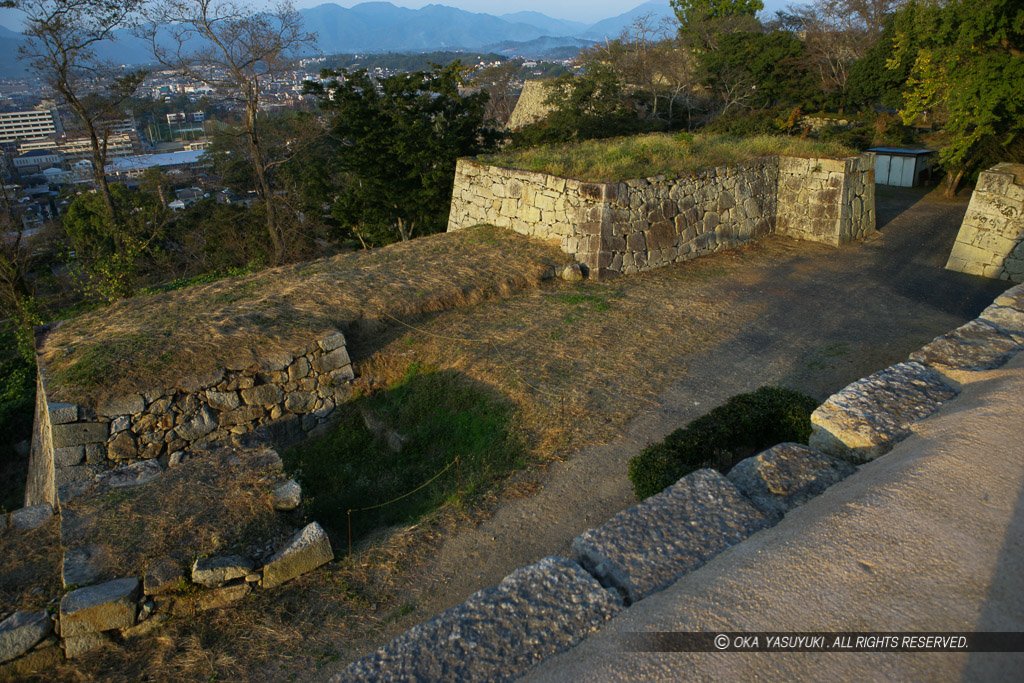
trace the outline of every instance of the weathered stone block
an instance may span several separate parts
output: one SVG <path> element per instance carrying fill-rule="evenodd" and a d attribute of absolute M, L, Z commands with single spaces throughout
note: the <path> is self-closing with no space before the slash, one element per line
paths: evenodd
<path fill-rule="evenodd" d="M 320 348 L 325 352 L 329 352 L 346 345 L 346 340 L 344 334 L 340 332 L 336 332 L 322 339 L 319 343 Z"/>
<path fill-rule="evenodd" d="M 15 612 L 0 622 L 0 662 L 7 662 L 23 654 L 42 640 L 52 631 L 53 623 L 45 609 L 36 612 L 22 611 Z"/>
<path fill-rule="evenodd" d="M 51 425 L 62 424 L 74 422 L 79 418 L 79 409 L 77 405 L 69 403 L 57 402 L 47 404 Z"/>
<path fill-rule="evenodd" d="M 202 592 L 196 597 L 196 609 L 203 611 L 221 608 L 229 605 L 242 599 L 251 592 L 251 586 L 247 583 L 241 583 L 236 585 L 226 586 Z"/>
<path fill-rule="evenodd" d="M 287 410 L 294 413 L 305 413 L 311 411 L 315 404 L 317 397 L 315 393 L 304 391 L 297 391 L 289 394 L 285 397 L 284 405 Z"/>
<path fill-rule="evenodd" d="M 233 410 L 239 406 L 241 401 L 237 391 L 215 391 L 211 390 L 206 392 L 207 400 L 211 408 L 222 411 L 229 411 Z"/>
<path fill-rule="evenodd" d="M 186 441 L 195 441 L 205 436 L 218 427 L 218 421 L 214 415 L 207 406 L 202 406 L 194 416 L 180 424 L 174 430 L 177 437 Z M 244 398 L 246 391 L 253 391 L 245 389 L 242 393 Z"/>
<path fill-rule="evenodd" d="M 264 567 L 263 574 L 263 588 L 274 587 L 314 569 L 334 559 L 333 553 L 328 536 L 319 523 L 313 522 L 297 533 L 288 544 L 269 559 Z"/>
<path fill-rule="evenodd" d="M 1024 285 L 1017 285 L 1007 290 L 996 298 L 994 302 L 996 305 L 1010 307 L 1020 311 L 1024 312 Z"/>
<path fill-rule="evenodd" d="M 537 563 L 514 571 L 497 585 L 475 593 L 464 602 L 411 629 L 374 653 L 359 660 L 331 679 L 332 683 L 351 681 L 383 680 L 438 681 L 442 680 L 505 681 L 518 678 L 545 659 L 578 643 L 621 610 L 621 602 L 574 562 L 562 558 L 546 557 Z"/>
<path fill-rule="evenodd" d="M 109 427 L 106 423 L 86 422 L 79 423 L 59 424 L 51 426 L 53 448 L 59 448 L 96 443 L 105 442 L 109 435 Z"/>
<path fill-rule="evenodd" d="M 315 370 L 322 373 L 331 371 L 352 363 L 345 347 L 340 347 L 313 361 L 312 365 Z"/>
<path fill-rule="evenodd" d="M 208 587 L 214 587 L 235 579 L 243 578 L 253 570 L 253 564 L 251 560 L 237 555 L 229 555 L 210 558 L 200 558 L 195 561 L 192 567 L 191 576 L 194 583 Z"/>
<path fill-rule="evenodd" d="M 743 460 L 730 470 L 727 477 L 762 512 L 772 519 L 779 519 L 791 509 L 822 493 L 825 489 L 856 471 L 855 467 L 849 463 L 826 455 L 804 445 L 795 443 L 784 443 L 775 446 L 753 457 Z"/>
<path fill-rule="evenodd" d="M 1004 334 L 994 326 L 982 320 L 973 320 L 953 331 L 938 337 L 921 349 L 910 354 L 910 360 L 929 365 L 935 365 L 964 370 L 982 370 L 1000 367 L 1024 347 L 1023 341 Z"/>
<path fill-rule="evenodd" d="M 703 469 L 686 476 L 664 491 L 614 516 L 601 527 L 584 532 L 572 542 L 573 558 L 606 585 L 617 589 L 629 604 L 664 588 L 684 574 L 704 564 L 708 559 L 767 525 L 767 519 L 742 496 L 733 484 L 715 470 Z"/>
<path fill-rule="evenodd" d="M 136 457 L 138 452 L 138 447 L 135 438 L 128 431 L 123 431 L 116 436 L 110 443 L 108 447 L 108 454 L 111 459 L 120 460 Z"/>
<path fill-rule="evenodd" d="M 95 582 L 110 566 L 110 553 L 105 547 L 96 545 L 87 545 L 74 548 L 66 549 L 63 557 L 61 578 L 64 588 L 87 586 Z"/>
<path fill-rule="evenodd" d="M 272 493 L 273 503 L 274 509 L 280 511 L 290 511 L 298 508 L 302 500 L 302 490 L 300 485 L 293 479 L 276 487 Z"/>
<path fill-rule="evenodd" d="M 1024 343 L 1024 312 L 1012 307 L 993 304 L 987 307 L 979 316 L 979 320 L 993 326 L 1006 335 L 1011 337 L 1019 343 Z"/>
<path fill-rule="evenodd" d="M 136 599 L 138 595 L 139 581 L 134 578 L 126 578 L 77 589 L 65 595 L 60 604 L 61 636 L 65 638 L 108 630 L 122 628 L 133 625 L 136 619 Z"/>
<path fill-rule="evenodd" d="M 909 435 L 911 425 L 933 413 L 945 402 L 956 396 L 958 392 L 944 382 L 937 373 L 916 362 L 908 362 L 895 365 L 852 383 L 828 399 L 811 414 L 812 433 L 808 444 L 819 451 L 857 463 L 870 461 L 887 452 L 897 443 Z"/>
<path fill-rule="evenodd" d="M 241 396 L 243 401 L 249 405 L 270 406 L 279 403 L 282 397 L 281 389 L 277 385 L 271 384 L 265 384 L 241 390 Z"/>
<path fill-rule="evenodd" d="M 16 510 L 10 513 L 10 521 L 13 527 L 22 530 L 31 530 L 40 527 L 50 519 L 53 515 L 53 507 L 48 503 L 41 503 Z"/>

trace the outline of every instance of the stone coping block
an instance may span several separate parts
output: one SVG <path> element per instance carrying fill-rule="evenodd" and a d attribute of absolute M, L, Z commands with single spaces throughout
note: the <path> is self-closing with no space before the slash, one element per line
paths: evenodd
<path fill-rule="evenodd" d="M 53 516 L 53 507 L 48 503 L 38 504 L 10 512 L 10 520 L 13 527 L 22 530 L 30 530 L 35 529 L 41 526 Z"/>
<path fill-rule="evenodd" d="M 253 570 L 253 562 L 247 558 L 236 555 L 209 558 L 200 558 L 195 561 L 191 570 L 191 576 L 194 583 L 208 587 L 214 587 L 235 579 L 242 578 Z"/>
<path fill-rule="evenodd" d="M 264 566 L 262 584 L 265 589 L 275 587 L 312 570 L 334 559 L 333 551 L 327 534 L 317 522 L 313 522 L 297 533 L 286 546 L 273 555 Z"/>
<path fill-rule="evenodd" d="M 136 601 L 139 590 L 139 581 L 135 578 L 124 578 L 71 591 L 62 598 L 60 606 L 61 636 L 65 638 L 132 626 L 136 621 Z"/>
<path fill-rule="evenodd" d="M 909 359 L 926 365 L 939 366 L 960 370 L 978 371 L 996 368 L 1002 366 L 1020 350 L 1024 345 L 1011 336 L 1004 334 L 995 326 L 984 320 L 973 320 L 951 332 L 941 335 L 919 350 L 910 354 Z M 1024 314 L 1018 314 L 1023 318 Z"/>
<path fill-rule="evenodd" d="M 855 472 L 856 468 L 848 462 L 831 457 L 802 444 L 794 443 L 781 443 L 755 456 L 742 460 L 730 470 L 726 477 L 763 513 L 774 520 L 778 520 L 793 508 L 820 494 L 827 488 Z"/>
<path fill-rule="evenodd" d="M 1013 308 L 1024 313 L 1024 283 L 1010 288 L 994 300 L 994 304 Z"/>
<path fill-rule="evenodd" d="M 20 656 L 41 641 L 51 632 L 53 625 L 51 618 L 45 610 L 31 612 L 27 611 L 19 611 L 12 614 L 0 622 L 0 662 L 6 662 Z"/>
<path fill-rule="evenodd" d="M 911 425 L 935 412 L 943 403 L 955 397 L 959 392 L 944 382 L 939 374 L 917 362 L 905 362 L 887 368 L 854 382 L 830 397 L 811 414 L 812 432 L 808 443 L 811 447 L 827 454 L 857 463 L 868 462 L 891 450 L 894 445 L 909 435 Z"/>
<path fill-rule="evenodd" d="M 51 425 L 71 423 L 76 422 L 79 418 L 79 410 L 78 405 L 64 402 L 51 402 L 47 404 L 47 409 L 49 413 Z"/>
<path fill-rule="evenodd" d="M 686 476 L 660 493 L 614 516 L 602 526 L 585 532 L 572 542 L 573 558 L 605 585 L 618 590 L 629 604 L 663 589 L 683 575 L 701 566 L 718 553 L 769 524 L 767 518 L 742 496 L 735 486 L 715 470 L 701 469 Z"/>
<path fill-rule="evenodd" d="M 444 681 L 505 681 L 517 678 L 547 658 L 576 644 L 623 609 L 618 597 L 605 589 L 574 561 L 549 556 L 532 565 L 515 570 L 497 585 L 477 592 L 462 603 L 413 628 L 375 652 L 355 662 L 344 671 L 330 679 L 332 683 L 375 680 Z"/>
<path fill-rule="evenodd" d="M 1014 307 L 992 304 L 981 313 L 978 319 L 993 326 L 1019 343 L 1024 343 L 1024 311 Z"/>

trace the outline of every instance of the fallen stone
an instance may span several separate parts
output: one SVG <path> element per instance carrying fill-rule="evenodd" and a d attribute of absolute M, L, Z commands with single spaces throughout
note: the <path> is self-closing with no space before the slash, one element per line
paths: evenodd
<path fill-rule="evenodd" d="M 38 672 L 55 667 L 63 660 L 64 656 L 60 647 L 52 646 L 32 650 L 16 659 L 0 665 L 0 681 L 17 680 Z"/>
<path fill-rule="evenodd" d="M 1022 345 L 1011 337 L 1002 333 L 994 326 L 982 320 L 973 320 L 953 331 L 938 337 L 921 349 L 910 354 L 910 360 L 927 365 L 935 365 L 962 370 L 984 370 L 1000 367 L 1021 349 Z"/>
<path fill-rule="evenodd" d="M 936 372 L 916 362 L 908 362 L 895 365 L 852 383 L 828 399 L 811 414 L 812 432 L 808 444 L 818 451 L 856 463 L 868 462 L 889 451 L 897 443 L 909 435 L 911 425 L 936 411 L 940 405 L 956 396 L 958 392 L 944 382 Z"/>
<path fill-rule="evenodd" d="M 582 281 L 584 277 L 581 267 L 578 263 L 572 263 L 564 267 L 560 273 L 560 278 L 569 282 Z"/>
<path fill-rule="evenodd" d="M 319 523 L 313 522 L 297 533 L 286 546 L 273 555 L 266 563 L 263 570 L 263 588 L 272 588 L 314 569 L 334 559 L 333 553 L 328 536 Z"/>
<path fill-rule="evenodd" d="M 51 425 L 71 423 L 77 421 L 79 417 L 78 405 L 74 404 L 61 402 L 54 402 L 47 404 Z"/>
<path fill-rule="evenodd" d="M 774 520 L 779 519 L 791 509 L 818 495 L 830 486 L 855 472 L 856 468 L 848 462 L 828 456 L 801 444 L 793 443 L 783 443 L 742 461 L 730 470 L 727 477 L 763 513 Z"/>
<path fill-rule="evenodd" d="M 164 557 L 155 561 L 145 573 L 143 581 L 143 591 L 145 595 L 160 595 L 171 591 L 181 586 L 185 577 L 180 563 L 169 557 Z"/>
<path fill-rule="evenodd" d="M 19 509 L 10 513 L 10 520 L 13 527 L 22 530 L 30 530 L 35 529 L 41 526 L 53 516 L 53 508 L 48 502 Z"/>
<path fill-rule="evenodd" d="M 735 486 L 717 471 L 702 469 L 688 475 L 658 494 L 612 517 L 603 526 L 586 531 L 572 542 L 573 558 L 604 585 L 618 590 L 628 604 L 661 590 L 688 572 L 701 566 L 715 555 L 767 525 L 769 520 L 742 496 Z"/>
<path fill-rule="evenodd" d="M 293 479 L 292 479 L 275 488 L 272 494 L 274 509 L 280 511 L 290 511 L 298 508 L 301 503 L 302 497 L 302 490 L 300 485 Z"/>
<path fill-rule="evenodd" d="M 193 582 L 206 587 L 215 587 L 232 580 L 245 577 L 253 568 L 252 560 L 236 555 L 208 558 L 198 558 L 192 566 L 191 574 Z"/>
<path fill-rule="evenodd" d="M 61 600 L 60 607 L 61 636 L 65 638 L 132 626 L 136 621 L 136 600 L 139 588 L 139 581 L 134 578 L 126 578 L 77 589 L 66 594 Z"/>
<path fill-rule="evenodd" d="M 195 441 L 210 433 L 216 428 L 218 424 L 216 419 L 207 406 L 203 406 L 196 415 L 175 427 L 175 432 L 178 438 L 188 441 Z"/>
<path fill-rule="evenodd" d="M 157 460 L 145 460 L 116 468 L 96 475 L 95 479 L 96 483 L 114 488 L 139 486 L 151 482 L 162 473 L 163 469 Z"/>
<path fill-rule="evenodd" d="M 622 610 L 621 601 L 574 562 L 563 558 L 546 557 L 535 564 L 515 570 L 497 585 L 477 592 L 462 603 L 413 628 L 373 653 L 357 661 L 330 679 L 331 683 L 377 680 L 439 681 L 443 680 L 504 681 L 518 678 L 549 657 L 575 645 Z"/>
<path fill-rule="evenodd" d="M 121 636 L 127 638 L 135 638 L 148 636 L 163 626 L 164 623 L 169 619 L 169 615 L 165 613 L 152 614 L 148 619 L 133 626 L 121 629 Z"/>
<path fill-rule="evenodd" d="M 110 553 L 105 547 L 96 545 L 87 545 L 65 550 L 62 565 L 62 580 L 64 589 L 87 586 L 95 582 L 108 568 L 110 564 Z"/>
<path fill-rule="evenodd" d="M 200 593 L 197 597 L 196 608 L 202 611 L 221 608 L 229 605 L 242 599 L 251 592 L 251 587 L 249 583 L 242 583 L 234 585 L 225 586 Z"/>
<path fill-rule="evenodd" d="M 83 634 L 72 636 L 64 636 L 63 643 L 65 656 L 69 659 L 74 659 L 83 655 L 101 648 L 105 646 L 111 642 L 109 637 L 102 633 L 83 633 Z"/>
<path fill-rule="evenodd" d="M 24 611 L 15 612 L 0 622 L 0 662 L 6 662 L 22 655 L 42 640 L 52 631 L 53 623 L 48 613 L 44 610 L 34 612 Z"/>
<path fill-rule="evenodd" d="M 1010 288 L 994 300 L 994 304 L 1014 308 L 1019 311 L 1024 312 L 1024 283 Z"/>

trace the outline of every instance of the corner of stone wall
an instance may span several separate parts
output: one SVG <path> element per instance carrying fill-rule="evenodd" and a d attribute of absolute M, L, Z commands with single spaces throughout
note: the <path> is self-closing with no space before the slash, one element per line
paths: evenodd
<path fill-rule="evenodd" d="M 945 267 L 950 270 L 1016 282 L 1024 282 L 1024 165 L 1002 163 L 980 174 L 961 227 Z"/>

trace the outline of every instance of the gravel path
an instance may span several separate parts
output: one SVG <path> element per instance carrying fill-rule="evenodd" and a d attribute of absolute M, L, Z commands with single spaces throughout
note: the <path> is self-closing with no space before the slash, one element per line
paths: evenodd
<path fill-rule="evenodd" d="M 536 477 L 541 489 L 534 495 L 504 502 L 487 522 L 449 537 L 422 575 L 430 587 L 407 624 L 417 623 L 498 581 L 515 569 L 551 554 L 567 556 L 573 537 L 636 502 L 626 475 L 628 460 L 642 448 L 735 395 L 771 383 L 801 390 L 821 400 L 850 382 L 900 360 L 925 343 L 974 317 L 1009 284 L 943 270 L 967 205 L 967 199 L 945 200 L 936 192 L 879 188 L 877 203 L 880 232 L 867 241 L 838 249 L 776 238 L 766 240 L 752 266 L 717 284 L 722 301 L 755 302 L 761 312 L 746 326 L 700 354 L 689 356 L 676 382 L 660 395 L 658 407 L 629 422 L 624 434 L 609 443 L 583 449 L 568 460 L 551 466 Z"/>

